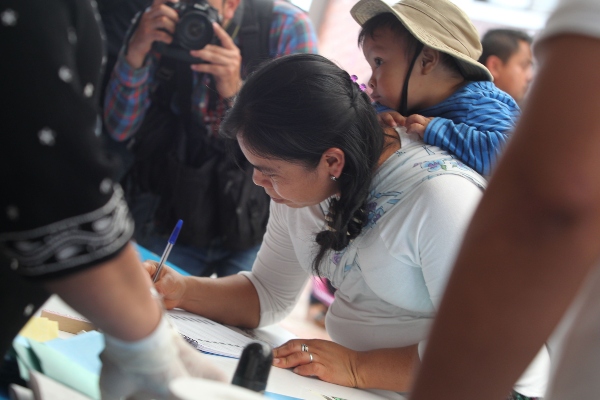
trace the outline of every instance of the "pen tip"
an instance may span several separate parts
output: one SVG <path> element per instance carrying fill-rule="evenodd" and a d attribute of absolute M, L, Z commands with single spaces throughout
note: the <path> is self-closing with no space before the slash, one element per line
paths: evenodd
<path fill-rule="evenodd" d="M 177 223 L 168 241 L 171 245 L 174 245 L 182 226 L 183 222 L 180 218 Z"/>

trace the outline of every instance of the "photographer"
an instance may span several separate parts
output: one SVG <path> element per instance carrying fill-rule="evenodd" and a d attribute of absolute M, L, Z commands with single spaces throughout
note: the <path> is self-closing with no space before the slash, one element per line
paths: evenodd
<path fill-rule="evenodd" d="M 169 260 L 194 275 L 230 275 L 251 268 L 261 243 L 267 221 L 269 198 L 252 184 L 251 177 L 252 169 L 236 148 L 237 160 L 231 160 L 223 141 L 217 137 L 220 122 L 229 105 L 229 99 L 237 93 L 247 72 L 262 60 L 293 53 L 317 52 L 315 32 L 305 12 L 282 0 L 197 0 L 185 3 L 168 3 L 164 0 L 155 0 L 152 5 L 138 16 L 116 64 L 107 88 L 104 111 L 105 125 L 111 136 L 118 141 L 132 140 L 130 146 L 135 157 L 134 164 L 124 180 L 136 222 L 136 238 L 140 244 L 157 253 L 162 252 L 169 234 L 178 218 L 186 222 Z M 198 32 L 214 36 L 209 43 L 194 51 L 185 46 L 187 39 Z M 205 10 L 206 24 L 198 23 L 192 30 L 191 15 L 196 9 Z"/>

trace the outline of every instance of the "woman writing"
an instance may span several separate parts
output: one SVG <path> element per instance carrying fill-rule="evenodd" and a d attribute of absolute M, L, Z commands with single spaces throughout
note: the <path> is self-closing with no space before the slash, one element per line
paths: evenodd
<path fill-rule="evenodd" d="M 294 55 L 280 58 L 264 66 L 247 80 L 222 126 L 223 135 L 236 140 L 254 169 L 254 182 L 265 189 L 272 199 L 268 228 L 252 272 L 216 279 L 181 276 L 168 268 L 164 268 L 156 285 L 168 307 L 178 307 L 226 324 L 253 328 L 278 322 L 292 310 L 309 276 L 318 275 L 329 279 L 337 291 L 326 320 L 327 329 L 334 342 L 319 340 L 293 340 L 275 350 L 274 366 L 293 369 L 300 375 L 314 375 L 326 381 L 347 386 L 407 391 L 419 359 L 419 343 L 423 341 L 444 287 L 451 263 L 465 227 L 481 195 L 485 181 L 477 174 L 434 146 L 427 146 L 393 130 L 385 131 L 379 124 L 369 99 L 345 71 L 319 55 Z M 154 264 L 147 263 L 147 270 L 152 276 L 156 269 Z"/>

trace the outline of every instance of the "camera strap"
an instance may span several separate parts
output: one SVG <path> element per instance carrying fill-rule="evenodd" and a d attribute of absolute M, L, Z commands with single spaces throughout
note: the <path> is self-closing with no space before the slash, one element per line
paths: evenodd
<path fill-rule="evenodd" d="M 239 33 L 240 28 L 242 24 L 242 20 L 244 13 L 244 6 L 245 2 L 243 0 L 239 5 L 235 12 L 233 17 L 226 26 L 223 27 L 231 38 L 235 41 Z"/>

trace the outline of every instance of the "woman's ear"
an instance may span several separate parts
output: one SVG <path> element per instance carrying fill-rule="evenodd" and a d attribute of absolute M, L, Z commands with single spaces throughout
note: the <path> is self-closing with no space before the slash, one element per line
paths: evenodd
<path fill-rule="evenodd" d="M 343 169 L 345 165 L 345 154 L 341 149 L 337 148 L 330 148 L 324 152 L 322 158 L 321 163 L 328 174 L 337 178 L 339 178 L 342 173 Z"/>
<path fill-rule="evenodd" d="M 427 46 L 424 46 L 419 59 L 419 63 L 421 74 L 425 75 L 431 73 L 440 62 L 440 52 Z"/>

